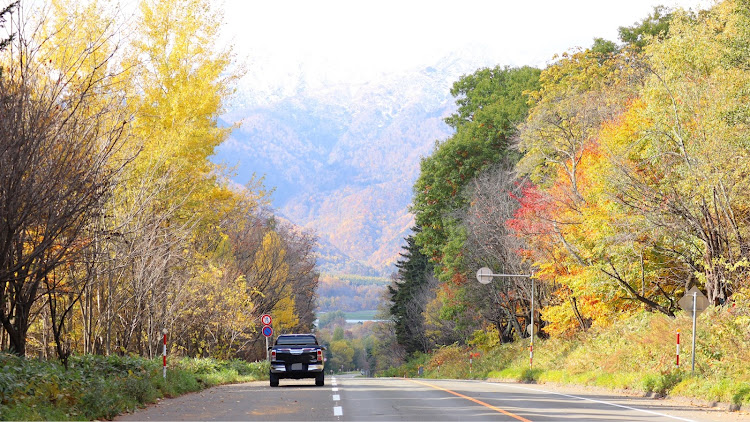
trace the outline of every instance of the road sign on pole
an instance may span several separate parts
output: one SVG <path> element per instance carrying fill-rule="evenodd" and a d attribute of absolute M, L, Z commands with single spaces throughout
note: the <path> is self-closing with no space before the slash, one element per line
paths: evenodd
<path fill-rule="evenodd" d="M 682 309 L 689 312 L 693 312 L 695 310 L 696 315 L 698 315 L 708 307 L 709 303 L 708 298 L 694 285 L 690 290 L 686 292 L 684 296 L 678 301 L 678 303 Z"/>
<path fill-rule="evenodd" d="M 270 337 L 273 335 L 273 331 L 272 327 L 268 326 L 264 326 L 262 330 L 263 335 L 266 337 Z"/>
<path fill-rule="evenodd" d="M 482 284 L 486 284 L 490 283 L 493 277 L 492 276 L 492 272 L 489 268 L 485 267 L 481 267 L 477 272 L 476 276 L 478 281 Z"/>
<path fill-rule="evenodd" d="M 267 354 L 267 360 L 269 360 L 269 346 L 268 348 L 269 339 L 273 334 L 273 330 L 271 326 L 272 320 L 271 315 L 267 314 L 261 315 L 261 323 L 263 324 L 262 333 L 265 337 L 266 348 Z"/>
<path fill-rule="evenodd" d="M 695 369 L 696 339 L 697 335 L 697 316 L 708 307 L 709 302 L 706 296 L 694 285 L 678 302 L 681 308 L 692 313 L 692 373 Z"/>

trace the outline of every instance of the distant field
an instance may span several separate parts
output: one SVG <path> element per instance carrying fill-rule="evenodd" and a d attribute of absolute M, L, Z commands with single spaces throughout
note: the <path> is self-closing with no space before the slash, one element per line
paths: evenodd
<path fill-rule="evenodd" d="M 376 316 L 377 310 L 362 310 L 364 311 L 349 312 L 345 312 L 346 320 L 373 320 L 377 319 Z"/>
<path fill-rule="evenodd" d="M 368 285 L 387 286 L 391 282 L 390 278 L 384 277 L 365 276 L 353 274 L 337 273 L 322 273 L 321 276 L 329 277 L 345 281 L 347 281 L 353 285 Z"/>

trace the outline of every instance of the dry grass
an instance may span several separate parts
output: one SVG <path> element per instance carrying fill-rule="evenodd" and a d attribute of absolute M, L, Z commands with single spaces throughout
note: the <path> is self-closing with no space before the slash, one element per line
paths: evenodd
<path fill-rule="evenodd" d="M 750 340 L 750 299 L 740 295 L 732 307 L 717 307 L 708 309 L 699 316 L 697 326 L 695 375 L 691 371 L 692 320 L 690 315 L 680 314 L 675 318 L 647 312 L 626 316 L 606 328 L 593 328 L 575 338 L 540 340 L 535 341 L 534 371 L 529 370 L 528 339 L 490 348 L 474 343 L 472 348 L 455 345 L 443 347 L 427 357 L 421 357 L 425 369 L 424 376 L 435 378 L 492 378 L 513 379 L 528 382 L 552 382 L 590 385 L 699 398 L 706 400 L 739 404 L 750 404 Z M 681 333 L 681 367 L 676 366 L 676 339 L 678 328 Z M 477 352 L 481 355 L 473 357 L 472 372 L 469 374 L 469 354 Z"/>

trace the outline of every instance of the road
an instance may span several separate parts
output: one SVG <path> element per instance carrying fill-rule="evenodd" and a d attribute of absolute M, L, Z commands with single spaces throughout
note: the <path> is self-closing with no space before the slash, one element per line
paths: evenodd
<path fill-rule="evenodd" d="M 201 392 L 166 400 L 131 414 L 123 415 L 115 419 L 119 421 L 196 420 L 305 421 L 593 421 L 750 421 L 750 415 L 744 412 L 729 413 L 718 409 L 703 409 L 666 400 L 592 393 L 574 393 L 571 388 L 477 381 L 343 377 L 327 377 L 325 387 L 315 387 L 314 380 L 282 380 L 279 388 L 271 388 L 267 381 L 217 387 Z"/>

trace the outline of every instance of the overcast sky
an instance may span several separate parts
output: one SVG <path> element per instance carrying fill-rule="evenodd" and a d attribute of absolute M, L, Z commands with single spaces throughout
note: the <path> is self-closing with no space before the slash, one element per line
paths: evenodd
<path fill-rule="evenodd" d="M 451 52 L 463 50 L 480 51 L 491 56 L 494 64 L 515 66 L 530 65 L 542 67 L 556 54 L 577 46 L 589 47 L 595 36 L 617 41 L 617 27 L 631 25 L 647 16 L 655 5 L 680 6 L 685 8 L 706 7 L 714 2 L 707 0 L 454 0 L 310 0 L 280 1 L 224 0 L 226 29 L 238 53 L 248 61 L 255 83 L 278 84 L 288 83 L 289 78 L 302 73 L 310 80 L 321 79 L 343 83 L 360 82 L 384 72 L 402 71 L 434 62 Z"/>

